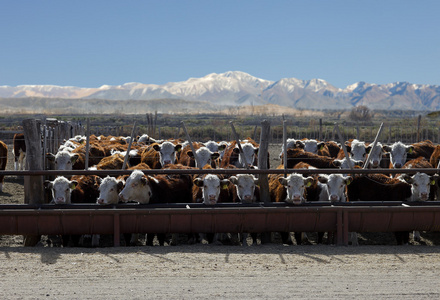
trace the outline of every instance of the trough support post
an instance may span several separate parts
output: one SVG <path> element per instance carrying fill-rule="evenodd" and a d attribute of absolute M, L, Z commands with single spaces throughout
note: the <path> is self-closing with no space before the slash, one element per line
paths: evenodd
<path fill-rule="evenodd" d="M 268 153 L 270 134 L 270 122 L 264 119 L 261 123 L 262 128 L 261 130 L 259 151 L 258 152 L 258 168 L 262 170 L 268 170 Z M 268 179 L 268 174 L 259 174 L 260 197 L 260 201 L 261 201 L 265 204 L 269 204 L 270 202 L 269 186 Z M 271 243 L 271 232 L 263 232 L 261 235 L 261 243 Z"/>
<path fill-rule="evenodd" d="M 25 119 L 23 122 L 23 129 L 26 145 L 27 167 L 31 170 L 42 170 L 42 158 L 41 131 L 41 120 L 31 119 Z M 44 195 L 43 176 L 39 175 L 37 176 L 24 176 L 24 204 L 43 204 Z M 40 236 L 24 236 L 24 246 L 34 246 L 40 241 Z"/>
<path fill-rule="evenodd" d="M 120 217 L 118 213 L 115 213 L 114 216 L 114 247 L 119 247 L 120 245 Z"/>

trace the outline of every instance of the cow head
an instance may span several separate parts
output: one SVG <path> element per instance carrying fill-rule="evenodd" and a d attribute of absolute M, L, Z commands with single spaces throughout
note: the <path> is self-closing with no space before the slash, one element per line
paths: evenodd
<path fill-rule="evenodd" d="M 256 183 L 257 185 L 258 183 L 258 179 L 256 178 L 251 174 L 240 174 L 236 176 L 231 176 L 229 180 L 236 186 L 237 190 L 237 195 L 239 199 L 242 203 L 252 203 L 256 200 L 254 196 Z"/>
<path fill-rule="evenodd" d="M 346 187 L 352 180 L 352 176 L 345 176 L 341 174 L 331 174 L 329 175 L 320 175 L 318 178 L 319 182 L 326 184 L 328 192 L 329 199 L 328 200 L 332 202 L 346 202 Z"/>
<path fill-rule="evenodd" d="M 301 174 L 293 173 L 288 176 L 287 178 L 283 177 L 279 178 L 279 182 L 286 188 L 287 196 L 285 200 L 286 203 L 300 204 L 306 201 L 304 196 L 306 187 L 310 187 L 314 180 L 313 177 L 304 178 Z"/>
<path fill-rule="evenodd" d="M 246 167 L 245 164 L 245 160 L 250 166 L 254 165 L 254 161 L 256 156 L 258 153 L 258 148 L 254 146 L 250 143 L 245 143 L 240 145 L 243 151 L 243 153 L 239 153 L 239 151 L 238 147 L 234 148 L 233 152 L 238 153 L 238 161 L 236 162 L 236 166 L 240 168 L 242 168 Z M 245 159 L 243 157 L 244 155 Z"/>
<path fill-rule="evenodd" d="M 219 153 L 217 152 L 212 152 L 206 147 L 202 147 L 196 150 L 196 155 L 197 159 L 195 160 L 196 162 L 196 167 L 202 167 L 206 165 L 211 165 L 211 160 L 215 160 L 219 157 Z M 194 157 L 193 152 L 189 151 L 187 152 L 190 157 Z"/>
<path fill-rule="evenodd" d="M 138 170 L 134 170 L 126 180 L 125 186 L 119 194 L 120 201 L 125 202 L 130 202 L 149 203 L 152 196 L 152 191 L 149 180 L 157 180 L 152 177 L 144 175 L 142 171 Z"/>
<path fill-rule="evenodd" d="M 58 177 L 53 181 L 45 181 L 44 184 L 45 188 L 50 189 L 52 193 L 52 199 L 51 203 L 56 204 L 70 204 L 71 202 L 71 190 L 73 190 L 77 184 L 76 180 L 71 181 L 66 178 L 61 176 L 62 177 Z"/>
<path fill-rule="evenodd" d="M 218 176 L 213 174 L 209 174 L 202 178 L 194 178 L 194 184 L 202 189 L 203 204 L 208 205 L 212 205 L 217 204 L 220 194 L 222 188 L 226 186 L 230 181 L 226 179 L 220 180 Z"/>
<path fill-rule="evenodd" d="M 370 158 L 369 162 L 369 166 L 372 168 L 378 168 L 380 165 L 380 163 L 384 154 L 384 150 L 382 144 L 379 142 L 377 142 L 375 147 L 373 150 L 371 145 L 367 149 L 368 155 Z"/>
<path fill-rule="evenodd" d="M 385 145 L 383 148 L 386 151 L 390 153 L 390 158 L 393 168 L 402 168 L 405 163 L 406 163 L 407 155 L 409 153 L 413 153 L 411 152 L 415 149 L 412 145 L 408 146 L 399 141 L 390 146 Z"/>
<path fill-rule="evenodd" d="M 120 191 L 122 191 L 124 184 L 124 182 L 113 177 L 108 176 L 103 179 L 99 179 L 98 182 L 99 186 L 98 191 L 99 189 L 99 196 L 97 199 L 97 204 L 117 204 L 119 201 L 119 195 Z"/>
<path fill-rule="evenodd" d="M 364 161 L 367 153 L 367 147 L 365 144 L 365 142 L 362 142 L 356 139 L 354 139 L 351 143 L 350 151 L 349 152 L 351 153 L 351 157 L 355 160 L 360 161 L 358 160 Z"/>
<path fill-rule="evenodd" d="M 166 164 L 174 164 L 176 161 L 176 152 L 180 151 L 182 148 L 181 144 L 177 145 L 172 144 L 174 143 L 168 142 L 164 142 L 161 144 L 154 144 L 153 148 L 160 153 L 160 162 L 163 168 Z"/>
<path fill-rule="evenodd" d="M 399 177 L 402 180 L 410 184 L 411 184 L 411 196 L 410 201 L 425 201 L 429 199 L 430 187 L 432 185 L 436 185 L 438 178 L 438 174 L 431 176 L 424 173 L 419 173 L 419 172 L 411 176 L 410 174 L 404 174 Z"/>
<path fill-rule="evenodd" d="M 72 170 L 72 167 L 79 157 L 79 153 L 72 153 L 68 151 L 64 150 L 57 152 L 57 154 L 55 155 L 51 153 L 47 153 L 46 156 L 49 161 L 53 162 L 55 166 L 54 167 L 55 170 Z"/>

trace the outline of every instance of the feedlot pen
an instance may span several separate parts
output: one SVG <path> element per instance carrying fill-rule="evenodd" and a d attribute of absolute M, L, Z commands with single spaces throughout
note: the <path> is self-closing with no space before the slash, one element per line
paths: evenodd
<path fill-rule="evenodd" d="M 55 205 L 43 204 L 43 191 L 41 184 L 43 175 L 114 175 L 129 174 L 129 171 L 43 171 L 42 166 L 30 166 L 30 171 L 2 171 L 4 175 L 22 175 L 25 179 L 25 201 L 25 205 L 0 205 L 0 234 L 33 236 L 63 234 L 114 234 L 114 246 L 120 246 L 119 235 L 125 233 L 217 233 L 221 232 L 236 233 L 303 232 L 335 232 L 337 245 L 349 245 L 349 232 L 372 232 L 421 231 L 440 231 L 440 201 L 432 201 L 424 203 L 412 202 L 359 202 L 337 203 L 322 202 L 309 203 L 298 206 L 281 203 L 270 203 L 266 201 L 254 205 L 232 204 L 219 204 L 212 206 L 191 203 L 160 205 L 147 205 L 129 204 L 107 205 L 85 204 Z M 235 173 L 266 174 L 301 172 L 312 174 L 312 170 L 296 170 L 234 170 Z M 320 173 L 378 173 L 378 171 L 360 170 L 315 170 Z M 399 173 L 412 173 L 418 172 L 436 173 L 438 169 L 398 170 Z M 203 170 L 168 170 L 169 173 L 203 173 Z M 27 131 L 29 138 L 38 141 L 39 135 L 38 130 Z M 167 170 L 144 170 L 146 174 L 166 174 Z M 32 144 L 29 148 L 31 158 L 33 152 L 41 151 L 39 143 L 32 149 Z M 209 170 L 209 173 L 226 173 L 225 170 Z M 38 164 L 38 159 L 30 162 Z M 385 170 L 390 174 L 394 170 Z M 263 188 L 263 193 L 269 192 Z"/>

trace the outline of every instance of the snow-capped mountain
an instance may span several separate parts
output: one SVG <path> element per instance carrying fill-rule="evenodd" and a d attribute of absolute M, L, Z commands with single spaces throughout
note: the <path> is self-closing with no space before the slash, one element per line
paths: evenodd
<path fill-rule="evenodd" d="M 285 78 L 275 81 L 264 80 L 239 71 L 231 71 L 220 74 L 212 73 L 200 78 L 193 78 L 180 82 L 172 82 L 162 85 L 135 83 L 127 83 L 115 86 L 104 85 L 96 88 L 84 88 L 67 86 L 37 85 L 21 85 L 16 87 L 0 86 L 0 98 L 24 98 L 28 97 L 80 99 L 133 100 L 173 99 L 183 99 L 189 101 L 202 101 L 218 105 L 248 105 L 273 104 L 302 109 L 349 109 L 354 106 L 365 105 L 372 109 L 421 110 L 440 110 L 440 86 L 415 84 L 404 82 L 398 82 L 381 85 L 359 82 L 348 86 L 344 89 L 336 88 L 324 80 L 320 79 L 302 80 L 294 78 Z"/>

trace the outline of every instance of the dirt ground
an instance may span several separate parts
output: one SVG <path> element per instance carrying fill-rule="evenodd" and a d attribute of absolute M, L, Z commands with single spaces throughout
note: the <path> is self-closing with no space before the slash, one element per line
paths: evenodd
<path fill-rule="evenodd" d="M 222 245 L 186 245 L 155 247 L 58 248 L 48 247 L 43 244 L 36 247 L 22 247 L 22 236 L 0 236 L 0 290 L 2 299 L 114 299 L 118 298 L 141 299 L 204 299 L 211 298 L 234 299 L 240 298 L 249 299 L 368 299 L 434 299 L 440 297 L 440 243 L 437 243 L 439 233 L 422 233 L 422 244 L 413 243 L 407 246 L 395 246 L 393 234 L 375 234 L 359 233 L 360 247 L 339 247 L 328 245 L 304 245 L 287 246 L 277 243 L 250 246 Z M 8 176 L 5 181 L 4 189 L 0 196 L 0 203 L 24 203 L 23 178 Z M 13 160 L 10 154 L 7 169 L 13 169 Z M 273 160 L 275 167 L 280 161 Z"/>

